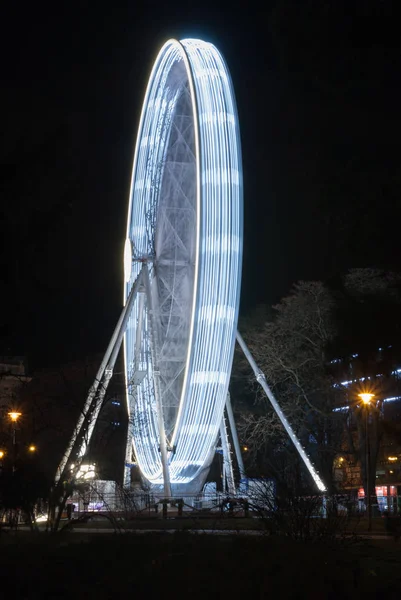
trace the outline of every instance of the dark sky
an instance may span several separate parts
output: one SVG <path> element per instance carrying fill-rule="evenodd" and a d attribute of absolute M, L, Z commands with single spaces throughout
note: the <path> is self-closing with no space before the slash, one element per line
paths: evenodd
<path fill-rule="evenodd" d="M 256 10 L 251 3 L 219 2 L 185 3 L 140 2 L 85 3 L 15 3 L 4 10 L 0 19 L 2 48 L 0 146 L 2 263 L 1 268 L 1 351 L 27 355 L 34 367 L 78 357 L 105 349 L 122 305 L 122 256 L 131 168 L 139 115 L 149 71 L 161 45 L 171 37 L 200 37 L 216 44 L 228 62 L 236 93 L 242 139 L 245 197 L 245 244 L 241 315 L 260 302 L 275 303 L 297 279 L 328 278 L 351 266 L 377 266 L 400 269 L 401 114 L 399 21 L 391 13 L 393 2 L 356 2 L 287 0 L 264 3 L 265 8 Z"/>

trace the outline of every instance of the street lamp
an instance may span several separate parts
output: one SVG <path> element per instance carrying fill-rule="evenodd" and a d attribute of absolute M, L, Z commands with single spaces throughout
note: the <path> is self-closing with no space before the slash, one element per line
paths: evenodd
<path fill-rule="evenodd" d="M 8 414 L 10 418 L 13 422 L 17 422 L 21 414 L 20 412 L 12 411 L 8 413 Z"/>
<path fill-rule="evenodd" d="M 37 449 L 35 445 L 30 445 L 28 448 L 29 452 L 34 453 L 36 450 Z"/>
<path fill-rule="evenodd" d="M 13 449 L 13 465 L 12 470 L 13 474 L 15 472 L 16 464 L 17 453 L 16 444 L 16 426 L 18 421 L 21 416 L 21 413 L 16 411 L 10 411 L 8 414 L 13 425 L 13 433 L 12 437 Z"/>
<path fill-rule="evenodd" d="M 371 393 L 364 392 L 357 395 L 361 398 L 365 405 L 369 405 L 374 395 L 375 394 Z"/>
<path fill-rule="evenodd" d="M 372 520 L 371 509 L 370 481 L 370 455 L 369 432 L 368 427 L 369 407 L 374 395 L 374 393 L 364 392 L 359 394 L 358 394 L 365 406 L 365 439 L 366 461 L 366 484 L 367 506 L 368 527 L 368 531 L 371 531 Z"/>

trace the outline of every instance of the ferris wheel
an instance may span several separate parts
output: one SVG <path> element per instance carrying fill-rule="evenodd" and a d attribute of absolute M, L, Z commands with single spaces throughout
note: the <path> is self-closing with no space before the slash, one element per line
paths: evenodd
<path fill-rule="evenodd" d="M 160 51 L 151 74 L 142 113 L 134 161 L 125 251 L 126 267 L 126 300 L 138 276 L 143 279 L 126 331 L 125 346 L 126 379 L 133 445 L 136 460 L 144 477 L 153 484 L 187 485 L 206 473 L 214 454 L 228 389 L 236 334 L 241 280 L 243 209 L 240 141 L 236 107 L 229 74 L 221 55 L 213 45 L 197 40 L 188 39 L 181 41 L 168 41 Z"/>
<path fill-rule="evenodd" d="M 325 487 L 276 400 L 237 329 L 242 261 L 243 221 L 243 195 L 240 139 L 234 93 L 229 73 L 221 54 L 212 44 L 196 39 L 167 41 L 158 54 L 150 76 L 141 115 L 133 165 L 124 254 L 124 307 L 57 473 L 56 480 L 74 479 L 86 454 L 123 338 L 128 412 L 129 418 L 124 484 L 129 485 L 131 464 L 137 464 L 144 480 L 167 497 L 198 493 L 203 487 L 220 438 L 226 463 L 230 456 L 224 413 L 226 408 L 241 474 L 243 469 L 228 392 L 235 344 L 237 340 L 276 412 L 319 489 L 323 491 Z M 231 489 L 235 493 L 231 468 Z"/>

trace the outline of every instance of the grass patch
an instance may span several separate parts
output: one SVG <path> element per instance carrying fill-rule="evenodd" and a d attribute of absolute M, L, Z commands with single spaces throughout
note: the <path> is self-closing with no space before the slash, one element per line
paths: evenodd
<path fill-rule="evenodd" d="M 280 600 L 288 598 L 312 599 L 335 598 L 375 598 L 378 593 L 387 592 L 389 598 L 399 598 L 401 587 L 401 547 L 391 541 L 377 541 L 362 542 L 349 546 L 299 543 L 280 537 L 262 537 L 191 535 L 184 532 L 169 535 L 161 534 L 133 535 L 90 535 L 68 534 L 60 536 L 30 535 L 5 536 L 0 543 L 1 558 L 0 573 L 3 590 L 12 590 L 14 597 L 26 600 L 49 598 L 95 598 L 99 600 L 121 597 L 126 594 L 145 594 L 151 598 L 160 593 L 166 598 L 244 598 L 257 599 L 279 594 Z"/>

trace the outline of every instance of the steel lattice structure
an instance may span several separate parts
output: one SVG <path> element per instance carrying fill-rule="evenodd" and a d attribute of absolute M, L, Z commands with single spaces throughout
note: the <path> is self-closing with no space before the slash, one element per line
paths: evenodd
<path fill-rule="evenodd" d="M 235 493 L 224 412 L 226 408 L 241 474 L 244 474 L 228 391 L 236 338 L 319 490 L 325 487 L 284 415 L 237 329 L 242 261 L 243 219 L 243 200 L 240 137 L 233 89 L 229 73 L 221 54 L 212 44 L 193 39 L 170 40 L 160 50 L 151 73 L 142 110 L 133 166 L 124 257 L 125 271 L 124 308 L 57 474 L 57 479 L 74 478 L 86 452 L 124 335 L 124 350 L 128 413 L 130 417 L 127 438 L 125 481 L 129 486 L 132 460 L 138 465 L 144 479 L 167 497 L 198 493 L 202 488 L 220 436 L 225 456 L 230 492 Z"/>

